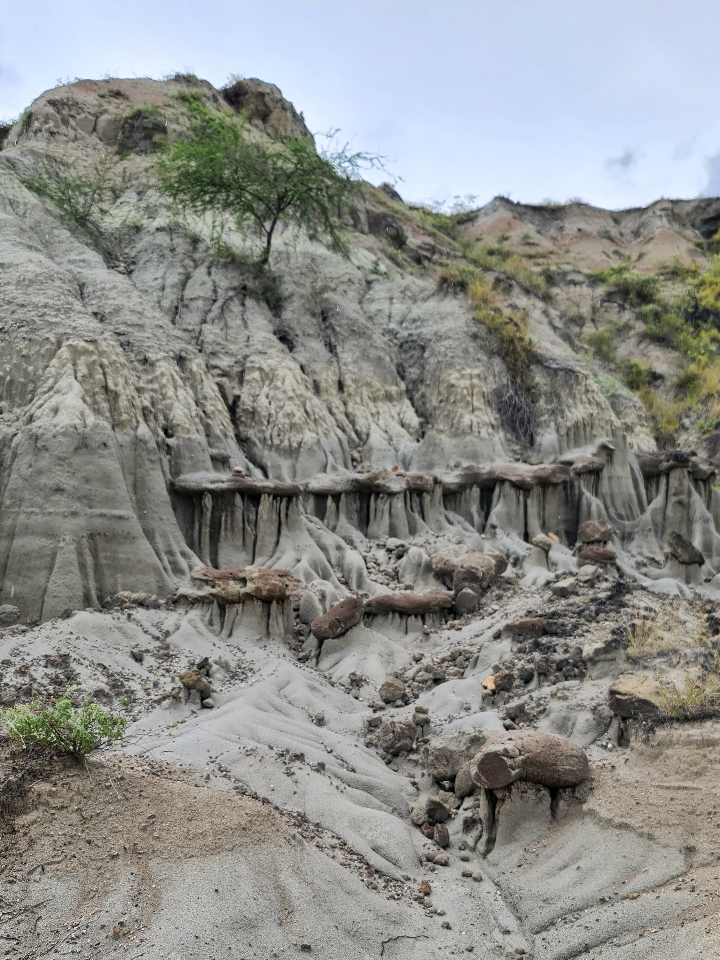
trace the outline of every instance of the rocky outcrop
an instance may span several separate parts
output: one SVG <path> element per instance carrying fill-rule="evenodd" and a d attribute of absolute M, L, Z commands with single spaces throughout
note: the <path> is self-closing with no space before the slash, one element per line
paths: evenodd
<path fill-rule="evenodd" d="M 196 567 L 191 572 L 191 577 L 197 584 L 207 584 L 209 588 L 206 595 L 210 598 L 224 604 L 245 602 L 248 598 L 254 598 L 268 602 L 291 600 L 298 601 L 303 593 L 303 584 L 287 570 L 248 566 L 238 569 L 218 570 L 206 567 Z"/>
<path fill-rule="evenodd" d="M 487 735 L 481 731 L 460 731 L 447 737 L 433 737 L 428 741 L 427 750 L 426 769 L 429 775 L 437 782 L 454 781 L 462 767 L 476 755 L 487 739 Z"/>
<path fill-rule="evenodd" d="M 654 680 L 640 675 L 624 675 L 615 680 L 610 686 L 608 696 L 608 705 L 613 714 L 619 717 L 627 719 L 650 719 L 659 716 L 665 702 L 661 685 Z"/>

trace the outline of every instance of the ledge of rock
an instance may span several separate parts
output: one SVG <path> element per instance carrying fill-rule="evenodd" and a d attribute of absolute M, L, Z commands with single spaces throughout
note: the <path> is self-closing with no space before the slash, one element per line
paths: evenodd
<path fill-rule="evenodd" d="M 605 466 L 605 462 L 599 458 L 590 456 L 580 457 L 573 461 L 571 468 L 572 473 L 578 475 L 601 472 Z"/>
<path fill-rule="evenodd" d="M 490 737 L 473 760 L 471 766 L 472 781 L 478 786 L 488 789 L 499 789 L 519 780 L 532 782 L 552 788 L 570 787 L 579 784 L 589 776 L 589 764 L 585 752 L 564 737 L 532 731 L 515 731 Z"/>
<path fill-rule="evenodd" d="M 419 593 L 415 593 L 407 591 L 381 595 L 366 601 L 364 607 L 364 614 L 370 616 L 377 616 L 392 613 L 397 613 L 412 616 L 422 616 L 453 608 L 453 595 L 451 591 L 432 590 Z"/>
<path fill-rule="evenodd" d="M 591 544 L 583 547 L 579 552 L 577 557 L 579 565 L 588 564 L 603 564 L 614 563 L 617 557 L 615 551 L 610 548 Z"/>
<path fill-rule="evenodd" d="M 251 495 L 269 495 L 281 497 L 292 497 L 299 496 L 302 492 L 302 487 L 296 484 L 273 480 L 252 478 L 235 474 L 221 475 L 198 475 L 190 474 L 178 477 L 172 481 L 172 489 L 177 493 L 190 496 L 205 493 L 215 494 L 236 493 Z"/>
<path fill-rule="evenodd" d="M 627 719 L 646 719 L 655 717 L 662 711 L 664 702 L 663 689 L 655 680 L 639 675 L 624 675 L 615 680 L 609 688 L 608 697 L 608 706 L 614 715 Z"/>
<path fill-rule="evenodd" d="M 432 473 L 406 473 L 402 471 L 382 470 L 364 472 L 321 475 L 312 478 L 303 484 L 304 492 L 316 495 L 337 495 L 351 493 L 400 494 L 406 491 L 423 492 L 431 492 L 439 479 Z"/>
<path fill-rule="evenodd" d="M 191 576 L 194 581 L 207 585 L 208 589 L 199 596 L 208 600 L 216 600 L 224 604 L 241 603 L 248 599 L 253 598 L 269 602 L 289 599 L 300 600 L 305 585 L 287 570 L 249 566 L 243 568 L 219 570 L 209 567 L 196 567 L 191 572 Z"/>
<path fill-rule="evenodd" d="M 532 465 L 519 462 L 499 465 L 486 468 L 471 466 L 465 468 L 455 475 L 444 476 L 442 480 L 444 492 L 455 492 L 470 486 L 491 489 L 500 481 L 506 481 L 519 488 L 528 491 L 537 486 L 549 486 L 564 483 L 572 477 L 570 467 L 559 463 L 548 463 Z"/>

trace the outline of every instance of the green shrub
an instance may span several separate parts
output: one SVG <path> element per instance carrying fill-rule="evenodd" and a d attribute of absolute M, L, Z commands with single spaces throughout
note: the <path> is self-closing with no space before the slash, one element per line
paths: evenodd
<path fill-rule="evenodd" d="M 587 337 L 588 344 L 595 355 L 599 358 L 610 362 L 614 362 L 616 358 L 615 345 L 615 338 L 611 329 L 604 329 L 591 332 Z"/>
<path fill-rule="evenodd" d="M 666 717 L 679 721 L 692 721 L 701 717 L 716 715 L 720 710 L 720 677 L 714 674 L 698 679 L 686 674 L 682 687 L 665 688 L 662 692 L 663 709 Z"/>
<path fill-rule="evenodd" d="M 659 292 L 659 277 L 651 275 L 643 275 L 633 269 L 631 263 L 625 259 L 621 264 L 590 274 L 592 280 L 605 283 L 610 289 L 618 293 L 631 306 L 640 306 L 655 302 Z"/>
<path fill-rule="evenodd" d="M 45 161 L 42 174 L 34 176 L 20 176 L 21 183 L 37 195 L 51 201 L 57 209 L 62 220 L 71 225 L 76 225 L 90 230 L 98 228 L 97 214 L 105 212 L 101 205 L 109 194 L 109 178 L 111 170 L 111 160 L 106 154 L 94 168 L 91 177 L 65 176 L 53 169 L 49 162 Z"/>
<path fill-rule="evenodd" d="M 35 745 L 48 746 L 79 761 L 90 752 L 99 747 L 121 739 L 128 723 L 127 718 L 109 715 L 96 703 L 86 698 L 76 707 L 69 696 L 63 696 L 50 706 L 35 702 L 3 710 L 0 714 L 0 720 L 6 728 L 11 741 L 24 749 Z"/>

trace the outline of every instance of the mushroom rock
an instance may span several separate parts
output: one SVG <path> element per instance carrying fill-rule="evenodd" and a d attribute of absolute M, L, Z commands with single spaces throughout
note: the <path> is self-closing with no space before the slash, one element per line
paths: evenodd
<path fill-rule="evenodd" d="M 471 765 L 472 780 L 477 786 L 489 789 L 499 789 L 519 780 L 532 782 L 552 788 L 570 787 L 579 784 L 589 776 L 590 771 L 587 756 L 583 750 L 564 737 L 527 730 L 520 730 L 490 737 L 474 758 Z"/>

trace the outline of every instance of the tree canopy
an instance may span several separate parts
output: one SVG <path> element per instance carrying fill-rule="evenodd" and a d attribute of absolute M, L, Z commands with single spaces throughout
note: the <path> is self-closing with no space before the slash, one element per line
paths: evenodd
<path fill-rule="evenodd" d="M 190 106 L 190 123 L 186 138 L 164 145 L 158 163 L 158 176 L 161 189 L 177 207 L 191 212 L 231 218 L 238 231 L 253 226 L 262 241 L 261 264 L 267 263 L 278 223 L 291 222 L 305 229 L 311 237 L 326 236 L 334 248 L 347 256 L 347 249 L 341 233 L 341 219 L 351 208 L 360 183 L 358 174 L 361 166 L 379 166 L 379 159 L 363 153 L 350 153 L 346 147 L 334 153 L 318 154 L 311 139 L 262 134 L 250 127 L 242 114 L 212 111 L 200 102 Z"/>

